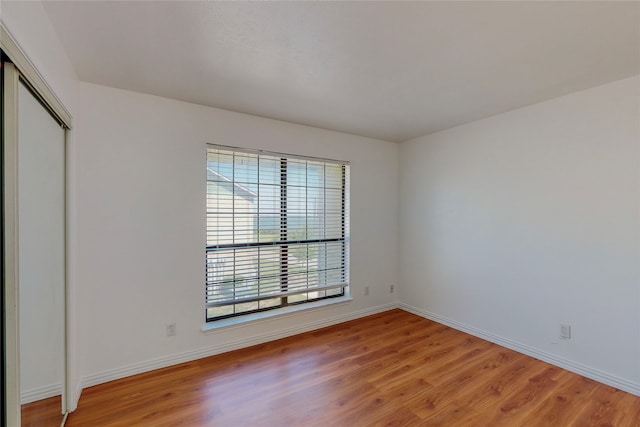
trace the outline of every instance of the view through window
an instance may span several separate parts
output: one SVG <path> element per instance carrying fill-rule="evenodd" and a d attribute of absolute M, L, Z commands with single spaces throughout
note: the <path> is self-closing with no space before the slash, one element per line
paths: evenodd
<path fill-rule="evenodd" d="M 349 165 L 345 162 L 299 157 L 274 153 L 244 151 L 227 147 L 209 146 L 207 150 L 206 293 L 206 317 L 208 321 L 344 295 L 348 285 L 349 261 Z"/>

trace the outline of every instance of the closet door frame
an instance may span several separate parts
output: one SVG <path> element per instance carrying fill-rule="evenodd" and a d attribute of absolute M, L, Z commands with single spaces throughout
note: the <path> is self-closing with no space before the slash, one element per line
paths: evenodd
<path fill-rule="evenodd" d="M 4 317 L 3 321 L 4 331 L 4 393 L 5 398 L 4 406 L 5 426 L 19 426 L 21 421 L 20 382 L 19 318 L 18 271 L 18 101 L 18 88 L 21 81 L 26 85 L 65 130 L 64 158 L 67 159 L 68 135 L 72 120 L 70 114 L 2 23 L 0 23 L 0 49 L 2 54 L 3 102 L 2 115 L 3 125 L 2 146 L 3 192 L 2 196 L 3 220 L 3 265 L 4 269 L 3 286 Z M 68 413 L 69 369 L 68 363 L 69 329 L 67 310 L 68 294 L 68 256 L 65 255 L 64 323 L 65 339 L 63 346 L 65 366 L 63 384 L 61 412 Z M 68 254 L 68 216 L 65 211 L 65 254 Z M 63 203 L 66 212 L 68 183 L 66 178 L 68 173 L 65 165 L 65 199 Z"/>
<path fill-rule="evenodd" d="M 4 62 L 3 67 L 3 176 L 3 208 L 4 219 L 3 223 L 4 283 L 4 316 L 5 392 L 5 409 L 6 425 L 20 426 L 20 411 L 19 338 L 18 287 L 17 282 L 18 260 L 18 210 L 17 201 L 18 197 L 17 178 L 17 107 L 18 85 L 17 72 L 12 63 Z"/>

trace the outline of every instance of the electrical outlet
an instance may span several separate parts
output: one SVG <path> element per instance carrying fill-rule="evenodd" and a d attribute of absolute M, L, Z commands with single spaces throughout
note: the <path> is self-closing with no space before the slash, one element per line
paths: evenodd
<path fill-rule="evenodd" d="M 394 293 L 395 287 L 394 283 L 393 285 L 392 283 L 390 286 L 390 293 Z"/>
<path fill-rule="evenodd" d="M 364 295 L 367 296 L 369 295 L 369 287 L 367 286 L 365 286 L 364 291 Z"/>
<path fill-rule="evenodd" d="M 166 325 L 166 330 L 167 336 L 174 336 L 177 334 L 176 323 L 171 323 Z"/>
<path fill-rule="evenodd" d="M 571 337 L 571 325 L 561 324 L 560 327 L 560 338 L 563 339 L 570 339 Z"/>

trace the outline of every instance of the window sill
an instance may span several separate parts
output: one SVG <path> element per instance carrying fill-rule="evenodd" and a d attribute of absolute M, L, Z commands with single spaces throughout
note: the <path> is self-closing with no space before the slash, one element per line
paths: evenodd
<path fill-rule="evenodd" d="M 224 329 L 242 326 L 263 320 L 284 317 L 300 312 L 307 311 L 312 311 L 339 304 L 343 304 L 352 301 L 351 295 L 346 295 L 341 297 L 328 299 L 306 304 L 294 305 L 269 311 L 234 317 L 206 323 L 201 327 L 201 331 L 206 334 L 216 332 Z"/>

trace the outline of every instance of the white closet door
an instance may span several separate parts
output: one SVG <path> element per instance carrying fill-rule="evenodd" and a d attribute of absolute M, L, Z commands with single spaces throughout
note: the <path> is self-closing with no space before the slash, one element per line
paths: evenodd
<path fill-rule="evenodd" d="M 19 253 L 18 276 L 21 404 L 61 394 L 64 388 L 65 272 L 65 132 L 49 113 L 21 82 L 18 91 L 18 210 L 19 214 L 18 233 Z"/>

